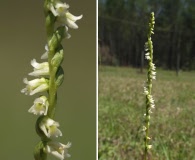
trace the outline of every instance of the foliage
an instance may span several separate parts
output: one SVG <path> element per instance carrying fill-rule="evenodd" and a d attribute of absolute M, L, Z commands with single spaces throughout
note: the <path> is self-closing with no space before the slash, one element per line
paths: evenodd
<path fill-rule="evenodd" d="M 147 29 L 146 26 L 150 12 L 154 11 L 156 17 L 156 23 L 154 41 L 154 52 L 157 53 L 154 58 L 156 64 L 166 69 L 189 70 L 195 69 L 194 39 L 195 35 L 195 27 L 194 23 L 195 19 L 195 0 L 171 0 L 173 1 L 158 0 L 99 0 L 98 35 L 101 40 L 100 48 L 99 52 L 102 56 L 102 64 L 107 64 L 140 67 L 143 56 L 142 55 L 144 43 L 146 40 L 146 33 Z M 113 57 L 114 61 L 108 61 L 113 58 L 103 58 L 104 56 L 109 57 Z M 104 48 L 109 46 L 109 50 L 105 53 Z"/>

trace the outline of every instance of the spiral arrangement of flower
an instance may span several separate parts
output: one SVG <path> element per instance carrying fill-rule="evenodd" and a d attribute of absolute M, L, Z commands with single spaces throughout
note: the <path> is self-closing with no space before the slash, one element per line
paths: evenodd
<path fill-rule="evenodd" d="M 149 144 L 149 140 L 151 139 L 149 135 L 150 119 L 150 114 L 152 113 L 151 109 L 155 107 L 154 100 L 152 94 L 152 80 L 155 80 L 156 78 L 156 74 L 155 70 L 156 68 L 154 63 L 153 62 L 153 43 L 151 37 L 152 34 L 154 34 L 154 27 L 155 21 L 154 12 L 152 12 L 151 15 L 149 23 L 149 28 L 148 37 L 147 35 L 148 40 L 145 44 L 145 48 L 146 54 L 145 52 L 145 57 L 148 61 L 148 69 L 146 86 L 144 88 L 144 93 L 146 97 L 146 108 L 144 116 L 145 118 L 145 123 L 143 127 L 143 129 L 145 133 L 145 139 L 144 137 L 145 144 L 144 142 L 145 149 L 144 156 L 144 160 L 149 160 L 148 150 L 152 148 L 152 146 L 153 145 Z"/>
<path fill-rule="evenodd" d="M 23 81 L 26 85 L 26 87 L 20 91 L 26 95 L 32 95 L 44 92 L 46 91 L 48 96 L 40 95 L 34 100 L 34 104 L 32 106 L 28 111 L 29 112 L 39 116 L 36 123 L 36 133 L 40 136 L 41 140 L 35 148 L 34 152 L 34 156 L 35 160 L 47 160 L 47 154 L 51 154 L 58 158 L 61 160 L 71 156 L 68 153 L 68 149 L 71 145 L 70 141 L 66 145 L 56 141 L 55 138 L 63 135 L 59 128 L 59 123 L 54 120 L 54 117 L 57 100 L 57 90 L 63 81 L 64 75 L 62 67 L 60 66 L 63 60 L 64 55 L 63 50 L 61 43 L 64 38 L 70 38 L 71 36 L 68 32 L 68 28 L 77 29 L 78 27 L 76 21 L 82 18 L 82 15 L 78 16 L 72 15 L 69 11 L 69 5 L 58 0 L 45 0 L 44 5 L 44 10 L 46 21 L 47 43 L 45 47 L 46 52 L 41 56 L 41 59 L 45 59 L 47 61 L 39 63 L 34 59 L 30 62 L 34 70 L 27 75 L 37 77 L 31 81 L 24 77 Z"/>

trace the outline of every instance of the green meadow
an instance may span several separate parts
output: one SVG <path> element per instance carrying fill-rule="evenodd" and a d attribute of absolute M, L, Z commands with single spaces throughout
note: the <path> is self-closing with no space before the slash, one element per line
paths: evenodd
<path fill-rule="evenodd" d="M 144 81 L 146 81 L 146 71 L 140 73 L 139 69 L 116 67 L 111 67 L 99 66 L 98 89 L 99 87 L 98 110 L 98 154 L 99 160 L 142 160 L 143 152 L 143 140 L 144 134 L 142 129 L 143 125 L 143 117 L 145 109 L 145 98 L 143 91 Z M 152 148 L 150 151 L 150 160 L 195 160 L 195 99 L 195 72 L 180 72 L 179 78 L 174 71 L 165 71 L 157 68 L 157 80 L 153 81 L 153 94 L 155 102 L 155 108 L 151 114 L 150 133 Z"/>

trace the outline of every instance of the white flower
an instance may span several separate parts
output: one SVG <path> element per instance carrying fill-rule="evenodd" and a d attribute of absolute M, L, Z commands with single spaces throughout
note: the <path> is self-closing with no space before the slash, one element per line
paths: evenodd
<path fill-rule="evenodd" d="M 145 86 L 144 88 L 144 94 L 147 95 L 149 94 L 148 90 Z"/>
<path fill-rule="evenodd" d="M 53 120 L 49 118 L 45 118 L 47 119 L 43 119 L 43 121 L 41 121 L 40 125 L 39 125 L 41 129 L 44 133 L 46 136 L 50 138 L 51 137 L 55 137 L 62 136 L 62 132 L 58 129 L 59 125 L 59 123 L 54 121 L 55 120 Z"/>
<path fill-rule="evenodd" d="M 34 68 L 34 71 L 30 73 L 29 74 L 29 75 L 34 76 L 44 76 L 49 75 L 49 66 L 48 62 L 39 63 L 38 64 L 34 58 L 31 62 L 31 64 Z"/>
<path fill-rule="evenodd" d="M 155 108 L 155 104 L 151 104 L 151 108 Z"/>
<path fill-rule="evenodd" d="M 75 16 L 68 12 L 65 12 L 67 13 L 63 16 L 59 17 L 59 21 L 68 26 L 69 28 L 76 29 L 78 28 L 77 24 L 75 22 L 83 17 L 81 16 L 83 15 L 77 16 Z"/>
<path fill-rule="evenodd" d="M 148 61 L 149 60 L 151 59 L 150 54 L 148 51 L 145 55 L 145 57 Z"/>
<path fill-rule="evenodd" d="M 46 152 L 53 155 L 61 160 L 62 160 L 66 158 L 71 156 L 68 154 L 68 148 L 72 147 L 71 146 L 71 144 L 69 141 L 67 145 L 62 144 L 62 143 L 51 141 L 47 143 L 46 148 Z"/>
<path fill-rule="evenodd" d="M 34 105 L 27 111 L 36 115 L 47 115 L 48 108 L 49 104 L 47 98 L 48 97 L 42 96 L 40 97 L 35 99 L 34 104 Z"/>
<path fill-rule="evenodd" d="M 153 71 L 155 71 L 156 68 L 154 63 L 151 62 L 150 65 Z"/>
<path fill-rule="evenodd" d="M 147 128 L 144 126 L 142 128 L 143 131 L 146 131 Z"/>
<path fill-rule="evenodd" d="M 53 5 L 51 5 L 51 8 L 50 8 L 54 16 L 62 16 L 68 11 L 69 5 L 65 3 L 59 2 L 57 2 L 55 6 L 55 9 Z"/>
<path fill-rule="evenodd" d="M 150 149 L 152 148 L 152 145 L 147 145 L 147 148 Z"/>
<path fill-rule="evenodd" d="M 149 101 L 151 104 L 154 104 L 154 100 L 152 96 L 153 95 L 148 95 Z"/>
<path fill-rule="evenodd" d="M 65 3 L 57 2 L 54 7 L 52 4 L 50 7 L 50 9 L 53 14 L 53 15 L 58 17 L 58 21 L 64 25 L 65 25 L 73 29 L 77 29 L 78 27 L 76 23 L 75 22 L 83 17 L 81 16 L 83 15 L 77 16 L 72 15 L 68 10 L 69 6 L 69 5 Z"/>
<path fill-rule="evenodd" d="M 28 82 L 27 78 L 24 78 L 23 81 L 26 85 L 26 88 L 22 89 L 21 92 L 27 95 L 34 95 L 36 93 L 48 90 L 49 86 L 48 85 L 48 80 L 44 78 L 36 79 L 29 81 Z"/>
<path fill-rule="evenodd" d="M 41 59 L 47 59 L 48 57 L 48 51 L 49 53 L 48 45 L 46 43 L 45 48 L 46 52 L 41 56 Z"/>

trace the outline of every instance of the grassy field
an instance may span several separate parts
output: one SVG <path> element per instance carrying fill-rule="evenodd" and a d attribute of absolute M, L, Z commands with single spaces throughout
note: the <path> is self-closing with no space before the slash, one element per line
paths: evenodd
<path fill-rule="evenodd" d="M 98 128 L 99 132 L 98 139 L 98 154 L 99 160 L 142 160 L 143 150 L 143 136 L 144 134 L 142 130 L 145 105 L 145 98 L 143 91 L 144 82 L 146 79 L 146 70 L 143 74 L 139 73 L 139 69 L 112 67 L 99 66 L 99 97 Z M 150 136 L 153 147 L 151 150 L 151 160 L 195 160 L 195 72 L 181 72 L 178 78 L 175 73 L 176 72 L 159 70 L 157 68 L 157 79 L 153 84 L 153 94 L 155 101 L 156 108 L 153 111 L 151 117 Z"/>

